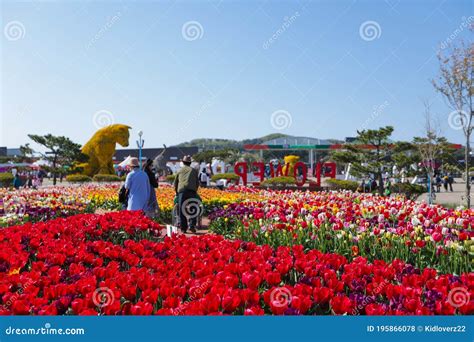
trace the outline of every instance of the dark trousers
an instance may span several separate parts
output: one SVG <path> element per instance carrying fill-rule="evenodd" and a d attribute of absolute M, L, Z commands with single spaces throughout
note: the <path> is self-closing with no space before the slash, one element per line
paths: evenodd
<path fill-rule="evenodd" d="M 189 228 L 194 228 L 197 224 L 197 216 L 193 215 L 186 215 L 186 213 L 192 212 L 192 209 L 186 209 L 183 204 L 187 199 L 197 198 L 197 194 L 195 191 L 187 190 L 178 193 L 179 212 L 180 220 L 180 226 L 181 230 L 186 231 L 188 228 L 188 220 L 189 222 Z"/>

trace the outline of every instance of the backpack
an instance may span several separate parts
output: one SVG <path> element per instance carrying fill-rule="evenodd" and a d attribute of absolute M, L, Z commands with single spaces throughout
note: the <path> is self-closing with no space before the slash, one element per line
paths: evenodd
<path fill-rule="evenodd" d="M 126 204 L 127 204 L 128 200 L 128 190 L 124 187 L 126 186 L 122 186 L 119 191 L 118 198 L 119 203 Z"/>

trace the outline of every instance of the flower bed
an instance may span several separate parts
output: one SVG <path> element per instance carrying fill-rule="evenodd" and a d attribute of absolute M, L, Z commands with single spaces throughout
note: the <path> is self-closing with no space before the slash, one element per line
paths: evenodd
<path fill-rule="evenodd" d="M 432 267 L 442 272 L 459 274 L 473 269 L 474 241 L 474 210 L 454 210 L 410 201 L 400 197 L 389 198 L 343 191 L 313 193 L 296 191 L 274 192 L 266 201 L 233 203 L 211 214 L 211 230 L 224 236 L 274 246 L 302 244 L 305 248 L 338 253 L 350 258 L 363 256 L 371 260 L 381 259 L 389 262 L 398 258 L 421 268 Z"/>
<path fill-rule="evenodd" d="M 474 275 L 465 273 L 459 276 L 440 274 L 432 269 L 419 270 L 399 260 L 388 263 L 378 260 L 370 263 L 360 256 L 349 262 L 344 256 L 333 253 L 325 254 L 315 250 L 305 252 L 302 246 L 271 248 L 237 240 L 231 241 L 215 234 L 188 238 L 181 236 L 159 240 L 160 226 L 136 212 L 117 212 L 103 215 L 85 214 L 43 222 L 11 227 L 0 231 L 0 314 L 69 315 L 147 315 L 151 314 L 180 315 L 240 314 L 249 315 L 274 314 L 314 314 L 319 315 L 334 314 L 403 315 L 426 314 L 474 314 L 474 291 Z"/>
<path fill-rule="evenodd" d="M 118 200 L 118 184 L 109 184 L 105 185 L 87 185 L 43 188 L 39 190 L 26 189 L 18 190 L 0 189 L 0 227 L 29 222 L 45 221 L 57 217 L 65 217 L 80 213 L 92 213 L 99 209 L 110 211 L 118 210 L 122 208 Z M 238 191 L 231 192 L 208 188 L 198 190 L 206 212 L 212 211 L 221 207 L 226 204 L 237 202 L 247 199 L 256 199 L 261 196 L 257 193 L 251 194 Z M 174 189 L 168 185 L 161 185 L 157 190 L 157 196 L 161 210 L 161 220 L 170 221 L 171 213 L 174 203 Z"/>

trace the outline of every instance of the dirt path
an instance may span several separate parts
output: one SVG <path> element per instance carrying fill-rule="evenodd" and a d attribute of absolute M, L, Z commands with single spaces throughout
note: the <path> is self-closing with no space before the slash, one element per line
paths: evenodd
<path fill-rule="evenodd" d="M 210 223 L 210 219 L 209 221 L 208 217 L 203 217 L 202 222 L 202 227 L 196 233 L 192 233 L 188 230 L 189 231 L 185 234 L 187 237 L 194 236 L 198 236 L 203 235 L 210 234 L 208 227 Z M 163 236 L 166 236 L 167 232 L 165 227 L 162 231 Z M 181 232 L 178 232 L 178 234 L 181 234 Z"/>

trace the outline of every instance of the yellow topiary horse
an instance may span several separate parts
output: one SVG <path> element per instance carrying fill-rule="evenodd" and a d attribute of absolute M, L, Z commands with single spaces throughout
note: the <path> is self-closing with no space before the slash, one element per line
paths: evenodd
<path fill-rule="evenodd" d="M 285 165 L 283 167 L 283 174 L 287 174 L 290 177 L 294 176 L 293 175 L 294 169 L 295 164 L 300 160 L 300 157 L 298 156 L 292 155 L 288 155 L 284 157 L 284 161 Z M 286 168 L 288 167 L 288 173 L 286 172 Z"/>
<path fill-rule="evenodd" d="M 82 152 L 89 157 L 88 162 L 78 165 L 83 168 L 83 174 L 90 176 L 97 174 L 114 174 L 115 172 L 113 166 L 113 157 L 115 153 L 116 143 L 124 147 L 129 146 L 129 130 L 131 127 L 121 124 L 115 124 L 99 129 L 87 143 L 82 148 Z"/>

